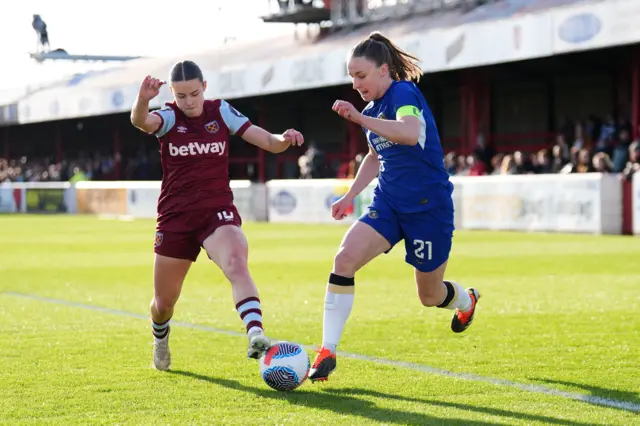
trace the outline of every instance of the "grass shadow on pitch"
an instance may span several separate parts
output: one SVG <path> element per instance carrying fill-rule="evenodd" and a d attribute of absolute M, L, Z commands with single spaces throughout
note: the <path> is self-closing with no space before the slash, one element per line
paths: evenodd
<path fill-rule="evenodd" d="M 342 398 L 354 395 L 404 401 L 407 402 L 428 405 L 474 412 L 494 416 L 549 424 L 571 426 L 588 426 L 591 424 L 540 415 L 512 411 L 495 408 L 479 406 L 460 403 L 408 397 L 364 389 L 358 388 L 329 388 L 324 391 Z"/>
<path fill-rule="evenodd" d="M 590 396 L 606 399 L 632 403 L 636 405 L 640 405 L 640 393 L 611 389 L 580 383 L 558 380 L 532 377 L 531 380 L 533 380 L 549 384 L 566 386 L 568 387 L 581 389 L 589 393 Z"/>
<path fill-rule="evenodd" d="M 440 418 L 424 414 L 380 407 L 368 400 L 357 398 L 351 395 L 312 390 L 306 387 L 294 392 L 280 392 L 273 390 L 249 386 L 243 384 L 235 380 L 207 376 L 191 372 L 172 369 L 169 373 L 203 381 L 230 389 L 254 394 L 262 398 L 277 400 L 287 400 L 289 403 L 310 408 L 335 412 L 337 414 L 347 416 L 354 416 L 390 424 L 417 424 L 426 425 L 433 424 L 444 425 L 486 426 L 497 424 L 489 422 L 450 418 Z"/>

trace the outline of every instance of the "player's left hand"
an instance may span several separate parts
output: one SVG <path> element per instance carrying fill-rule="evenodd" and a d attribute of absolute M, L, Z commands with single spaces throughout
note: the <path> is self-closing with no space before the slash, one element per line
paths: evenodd
<path fill-rule="evenodd" d="M 336 100 L 333 105 L 332 109 L 341 116 L 357 124 L 361 124 L 361 113 L 349 102 L 341 100 Z"/>
<path fill-rule="evenodd" d="M 304 138 L 302 134 L 298 131 L 294 129 L 287 129 L 282 135 L 283 139 L 288 142 L 289 142 L 291 146 L 299 146 L 303 145 L 304 141 Z"/>

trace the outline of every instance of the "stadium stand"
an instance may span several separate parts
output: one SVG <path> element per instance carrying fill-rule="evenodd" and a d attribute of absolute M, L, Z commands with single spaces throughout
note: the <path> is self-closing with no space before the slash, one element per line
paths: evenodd
<path fill-rule="evenodd" d="M 395 40 L 424 32 L 457 31 L 463 34 L 447 47 L 444 68 L 429 70 L 440 58 L 424 57 L 427 74 L 421 87 L 435 110 L 447 156 L 447 165 L 452 175 L 591 172 L 596 170 L 616 172 L 628 177 L 638 168 L 638 105 L 631 76 L 633 64 L 628 61 L 633 48 L 626 46 L 544 57 L 521 58 L 505 65 L 492 61 L 474 67 L 455 61 L 460 49 L 473 41 L 464 38 L 464 30 L 472 25 L 512 22 L 514 44 L 532 43 L 520 32 L 525 18 L 541 18 L 544 13 L 574 5 L 597 6 L 601 1 L 571 0 L 508 0 L 483 2 L 461 1 L 413 2 L 430 7 L 407 16 L 341 26 L 312 38 L 278 37 L 267 42 L 233 43 L 189 58 L 200 64 L 213 87 L 207 94 L 229 99 L 254 121 L 278 128 L 284 116 L 293 113 L 299 127 L 315 145 L 314 149 L 293 151 L 289 156 L 273 158 L 239 145 L 232 147 L 232 177 L 262 180 L 277 177 L 350 177 L 357 171 L 358 159 L 367 146 L 354 130 L 337 122 L 326 106 L 338 97 L 353 97 L 344 74 L 334 81 L 314 74 L 313 64 L 299 58 L 317 58 L 327 64 L 335 52 L 341 53 L 372 30 L 380 30 Z M 144 180 L 160 178 L 159 159 L 152 140 L 136 134 L 127 122 L 127 113 L 142 75 L 150 74 L 162 76 L 178 58 L 146 58 L 131 61 L 110 69 L 75 75 L 57 83 L 21 94 L 10 94 L 0 98 L 0 155 L 6 159 L 0 163 L 0 180 L 25 181 L 69 180 L 75 175 L 92 180 Z M 280 87 L 276 82 L 297 77 L 279 75 L 274 58 L 281 63 L 300 61 L 300 86 Z M 315 100 L 287 113 L 283 105 L 303 103 L 306 98 Z M 285 8 L 265 21 L 286 21 Z M 169 101 L 169 92 L 163 91 L 160 101 Z M 428 53 L 432 47 L 415 45 Z M 247 75 L 249 68 L 261 71 Z"/>

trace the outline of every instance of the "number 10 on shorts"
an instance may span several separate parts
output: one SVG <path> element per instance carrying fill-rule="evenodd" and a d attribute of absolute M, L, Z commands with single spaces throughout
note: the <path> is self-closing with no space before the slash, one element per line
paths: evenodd
<path fill-rule="evenodd" d="M 425 241 L 416 239 L 412 242 L 415 248 L 414 253 L 417 259 L 425 260 L 425 248 L 426 250 L 426 260 L 432 260 L 432 241 Z"/>
<path fill-rule="evenodd" d="M 234 215 L 233 212 L 223 211 L 217 213 L 217 216 L 219 220 L 231 221 L 234 219 Z"/>

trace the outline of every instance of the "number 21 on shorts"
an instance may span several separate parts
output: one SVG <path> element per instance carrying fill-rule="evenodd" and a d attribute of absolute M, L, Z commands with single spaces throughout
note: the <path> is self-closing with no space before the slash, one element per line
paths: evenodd
<path fill-rule="evenodd" d="M 432 241 L 426 241 L 415 239 L 413 242 L 414 248 L 415 246 L 414 254 L 418 259 L 425 260 L 425 248 L 426 250 L 426 260 L 432 260 Z"/>

